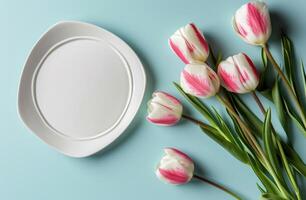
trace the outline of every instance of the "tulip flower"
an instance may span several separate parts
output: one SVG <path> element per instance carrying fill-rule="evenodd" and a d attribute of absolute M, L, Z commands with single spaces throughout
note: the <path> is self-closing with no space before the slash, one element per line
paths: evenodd
<path fill-rule="evenodd" d="M 220 81 L 217 75 L 207 64 L 203 63 L 192 63 L 194 64 L 189 64 L 185 66 L 185 67 L 181 73 L 181 86 L 184 91 L 189 94 L 202 98 L 207 98 L 215 95 L 219 90 L 220 85 Z"/>
<path fill-rule="evenodd" d="M 190 24 L 189 24 L 184 27 L 182 27 L 178 30 L 171 36 L 169 40 L 169 44 L 172 49 L 177 56 L 186 64 L 192 63 L 195 62 L 204 62 L 207 60 L 209 53 L 209 47 L 207 43 L 205 38 L 199 29 L 192 23 Z"/>
<path fill-rule="evenodd" d="M 239 54 L 232 56 L 228 57 L 226 60 L 221 62 L 218 67 L 218 75 L 221 81 L 222 86 L 228 90 L 228 91 L 236 93 L 245 93 L 250 92 L 255 90 L 258 85 L 259 81 L 259 76 L 257 70 L 254 65 L 252 61 L 247 55 L 243 53 L 239 53 Z"/>
<path fill-rule="evenodd" d="M 182 152 L 174 148 L 165 148 L 164 150 L 165 154 L 162 158 L 157 167 L 156 172 L 157 177 L 161 180 L 167 183 L 179 185 L 179 184 L 183 184 L 187 183 L 192 179 L 194 171 L 194 164 L 192 160 L 189 156 Z"/>
<path fill-rule="evenodd" d="M 183 108 L 181 102 L 170 94 L 163 92 L 154 92 L 152 96 L 152 98 L 148 103 L 148 113 L 147 120 L 151 122 L 152 123 L 159 125 L 170 126 L 175 124 L 181 119 Z"/>
<path fill-rule="evenodd" d="M 236 33 L 246 42 L 253 45 L 264 45 L 270 37 L 271 33 L 271 25 L 269 13 L 267 5 L 261 1 L 255 1 L 242 5 L 236 12 L 233 18 L 233 27 Z"/>
<path fill-rule="evenodd" d="M 226 188 L 216 183 L 201 176 L 194 174 L 194 163 L 192 159 L 186 154 L 179 150 L 175 148 L 165 148 L 164 150 L 165 154 L 160 161 L 156 168 L 155 174 L 163 182 L 176 185 L 180 185 L 188 183 L 193 178 L 197 179 L 203 182 L 223 191 L 227 193 L 236 199 L 241 200 L 241 199 L 238 195 Z"/>

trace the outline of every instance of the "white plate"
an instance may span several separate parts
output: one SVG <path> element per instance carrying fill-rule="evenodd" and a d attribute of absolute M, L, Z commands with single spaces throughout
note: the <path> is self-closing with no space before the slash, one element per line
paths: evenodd
<path fill-rule="evenodd" d="M 81 22 L 60 22 L 49 29 L 41 38 L 34 47 L 27 60 L 21 77 L 18 96 L 18 107 L 19 113 L 26 126 L 40 138 L 48 144 L 64 154 L 75 157 L 83 157 L 88 156 L 104 148 L 118 137 L 128 127 L 135 115 L 141 103 L 145 91 L 146 79 L 143 67 L 137 56 L 128 45 L 115 35 L 97 26 Z"/>

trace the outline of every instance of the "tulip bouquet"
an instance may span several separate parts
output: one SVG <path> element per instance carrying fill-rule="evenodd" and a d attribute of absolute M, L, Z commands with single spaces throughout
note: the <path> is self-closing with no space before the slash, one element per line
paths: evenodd
<path fill-rule="evenodd" d="M 273 102 L 278 113 L 279 118 L 288 136 L 289 132 L 285 125 L 287 118 L 291 118 L 305 135 L 305 109 L 304 105 L 306 94 L 305 74 L 303 65 L 299 68 L 304 91 L 300 92 L 296 80 L 295 65 L 291 40 L 283 32 L 281 37 L 284 71 L 273 57 L 268 47 L 267 42 L 271 34 L 271 23 L 268 9 L 266 4 L 260 1 L 255 1 L 246 4 L 237 10 L 233 18 L 233 26 L 235 31 L 245 42 L 262 47 L 262 59 L 265 69 L 260 75 L 251 58 L 244 53 L 240 53 L 229 57 L 223 61 L 221 56 L 215 57 L 204 36 L 195 24 L 189 24 L 176 31 L 169 39 L 169 45 L 174 52 L 186 65 L 181 73 L 180 83 L 174 83 L 178 90 L 199 113 L 203 116 L 204 120 L 196 119 L 183 113 L 183 107 L 180 101 L 171 95 L 164 92 L 155 92 L 148 104 L 148 121 L 158 125 L 173 125 L 183 118 L 195 124 L 206 134 L 219 144 L 236 158 L 251 168 L 262 183 L 257 185 L 262 194 L 260 199 L 279 200 L 285 199 L 292 200 L 301 200 L 300 187 L 296 179 L 296 175 L 306 176 L 306 165 L 292 146 L 281 138 L 271 123 L 271 109 L 265 107 L 258 96 L 258 91 Z M 214 107 L 210 107 L 202 100 L 214 96 L 225 108 L 231 123 L 223 119 L 221 115 Z M 251 111 L 238 95 L 247 93 L 251 95 L 263 115 L 259 117 Z M 272 86 L 265 83 L 266 74 L 269 67 L 273 67 L 277 73 Z M 181 177 L 181 173 L 176 173 L 177 168 L 163 169 L 161 164 L 157 174 L 160 178 L 163 170 L 169 171 L 173 179 Z M 188 182 L 191 178 L 187 178 L 182 183 Z"/>

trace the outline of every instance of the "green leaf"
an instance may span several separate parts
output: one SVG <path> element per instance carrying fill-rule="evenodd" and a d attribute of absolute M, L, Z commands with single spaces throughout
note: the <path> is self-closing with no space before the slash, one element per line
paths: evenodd
<path fill-rule="evenodd" d="M 263 124 L 263 122 L 249 109 L 237 95 L 232 95 L 232 98 L 235 105 L 239 111 L 239 112 L 247 122 L 254 130 L 254 133 L 256 133 L 258 137 L 262 135 L 258 134 L 262 132 Z"/>
<path fill-rule="evenodd" d="M 294 111 L 295 111 L 300 114 L 297 118 L 296 114 L 293 119 L 296 122 L 303 118 L 302 115 L 305 115 L 306 109 L 305 100 L 306 102 L 306 85 L 304 67 L 303 62 L 301 62 L 301 64 L 298 68 L 297 63 L 298 63 L 295 59 L 293 44 L 289 37 L 283 32 L 282 31 L 281 36 L 282 51 L 285 69 L 285 73 L 288 79 L 293 92 L 297 98 L 299 103 L 301 106 L 301 108 L 292 107 Z M 291 103 L 290 101 L 286 101 L 288 107 L 291 108 Z M 301 127 L 304 127 L 303 133 L 305 129 L 305 124 Z M 298 126 L 302 125 L 299 121 Z M 301 111 L 298 110 L 301 109 Z"/>
<path fill-rule="evenodd" d="M 301 61 L 300 70 L 298 73 L 300 74 L 300 78 L 296 78 L 301 81 L 299 82 L 295 82 L 296 86 L 297 85 L 300 83 L 302 90 L 303 91 L 299 91 L 298 89 L 295 90 L 297 90 L 299 102 L 301 102 L 301 105 L 303 109 L 303 112 L 306 113 L 305 101 L 306 99 L 306 78 L 305 69 L 303 61 Z M 304 101 L 304 105 L 303 103 Z M 297 89 L 297 86 L 296 87 Z"/>
<path fill-rule="evenodd" d="M 245 152 L 238 147 L 240 146 L 237 146 L 234 144 L 230 142 L 222 136 L 218 130 L 211 126 L 205 127 L 200 126 L 200 127 L 204 133 L 205 133 L 216 142 L 219 144 L 230 153 L 239 160 L 244 163 L 247 163 L 247 158 Z"/>
<path fill-rule="evenodd" d="M 217 68 L 219 64 L 222 60 L 222 53 L 220 50 L 218 53 L 217 59 L 215 64 L 216 68 Z"/>
<path fill-rule="evenodd" d="M 256 153 L 251 145 L 250 145 L 245 136 L 243 133 L 243 131 L 240 126 L 236 119 L 227 111 L 232 120 L 232 121 L 234 125 L 234 127 L 238 137 L 237 137 L 241 143 L 243 147 L 241 148 L 243 148 L 251 154 L 254 155 L 256 155 Z"/>
<path fill-rule="evenodd" d="M 180 85 L 174 82 L 175 87 L 176 87 L 181 94 L 193 105 L 195 109 L 203 115 L 209 122 L 213 127 L 217 127 L 219 125 L 216 122 L 216 120 L 213 115 L 212 113 L 206 105 L 197 98 L 184 92 Z"/>
<path fill-rule="evenodd" d="M 225 148 L 237 158 L 243 162 L 245 163 L 246 159 L 243 151 L 241 151 L 240 147 L 235 141 L 238 139 L 233 138 L 230 131 L 226 128 L 225 129 L 226 125 L 221 116 L 217 116 L 202 102 L 197 98 L 184 92 L 180 86 L 176 83 L 174 83 L 174 84 L 179 91 L 197 110 L 208 120 L 211 125 L 212 129 L 204 129 L 209 136 L 224 147 Z M 202 129 L 203 131 L 203 127 L 201 127 Z M 220 123 L 217 122 L 219 121 Z"/>
<path fill-rule="evenodd" d="M 292 113 L 288 107 L 289 106 L 285 103 L 287 102 L 284 102 L 285 107 L 287 112 L 290 117 L 300 130 L 305 137 L 306 135 L 306 130 L 303 125 L 299 118 L 293 113 Z"/>
<path fill-rule="evenodd" d="M 273 177 L 276 182 L 279 182 L 278 187 L 280 187 L 280 189 L 286 190 L 287 186 L 283 176 L 277 156 L 278 153 L 276 145 L 274 141 L 276 140 L 274 135 L 272 134 L 271 115 L 271 109 L 269 108 L 266 113 L 264 122 L 263 133 L 263 138 L 264 148 L 267 155 L 268 161 L 271 165 L 273 169 L 268 169 L 269 172 Z M 287 194 L 285 195 L 289 195 L 289 193 Z"/>
<path fill-rule="evenodd" d="M 305 99 L 306 97 L 306 76 L 305 69 L 303 61 L 301 63 L 301 67 L 302 81 L 302 87 L 304 88 L 303 92 L 304 94 Z"/>
<path fill-rule="evenodd" d="M 263 136 L 264 148 L 267 155 L 268 159 L 272 166 L 275 173 L 280 177 L 282 176 L 278 167 L 277 153 L 275 149 L 275 145 L 273 142 L 271 124 L 271 109 L 267 109 L 269 110 L 266 112 L 263 130 Z"/>
<path fill-rule="evenodd" d="M 256 157 L 254 157 L 248 156 L 249 162 L 250 165 L 257 176 L 267 191 L 268 192 L 272 193 L 276 193 L 276 194 L 280 193 L 280 192 L 278 188 L 274 182 L 265 174 L 260 166 L 260 163 L 257 159 L 256 161 Z"/>
<path fill-rule="evenodd" d="M 262 61 L 264 68 L 265 70 L 268 66 L 268 61 L 267 56 L 263 48 L 262 47 L 261 52 Z"/>
<path fill-rule="evenodd" d="M 282 141 L 281 142 L 283 149 L 284 147 L 284 151 L 286 155 L 286 156 L 290 163 L 296 170 L 298 172 L 305 177 L 306 177 L 306 166 L 305 164 L 296 151 L 293 149 L 287 144 Z"/>
<path fill-rule="evenodd" d="M 222 130 L 222 131 L 228 140 L 235 144 L 239 145 L 239 143 L 234 136 L 233 136 L 231 131 L 228 125 L 223 119 L 221 116 L 213 106 L 212 109 L 215 117 L 218 121 L 219 129 Z"/>
<path fill-rule="evenodd" d="M 275 105 L 278 116 L 279 119 L 284 129 L 285 131 L 286 129 L 286 133 L 288 132 L 287 125 L 287 123 L 285 111 L 283 100 L 283 99 L 280 93 L 279 82 L 278 78 L 277 78 L 272 89 L 272 95 L 273 101 Z"/>
<path fill-rule="evenodd" d="M 297 199 L 301 199 L 300 194 L 299 188 L 296 181 L 294 176 L 293 173 L 292 169 L 287 160 L 286 156 L 284 152 L 284 150 L 279 140 L 277 140 L 277 144 L 280 154 L 281 159 L 286 172 L 287 172 L 287 176 L 291 184 L 293 189 L 294 189 Z"/>
<path fill-rule="evenodd" d="M 281 40 L 282 52 L 284 64 L 285 70 L 286 75 L 288 79 L 292 86 L 293 78 L 293 69 L 292 71 L 293 63 L 293 46 L 291 41 L 286 35 L 283 31 L 281 34 Z"/>
<path fill-rule="evenodd" d="M 289 200 L 284 198 L 283 198 L 280 196 L 275 194 L 269 193 L 266 193 L 262 194 L 262 195 L 260 199 L 261 200 Z"/>
<path fill-rule="evenodd" d="M 261 132 L 263 128 L 263 123 L 247 106 L 242 102 L 238 96 L 234 95 L 233 96 L 234 102 L 240 113 L 248 124 L 254 128 L 254 132 L 257 133 Z M 289 146 L 289 145 L 282 141 L 281 141 L 287 157 L 289 161 L 299 173 L 306 177 L 306 166 L 305 164 L 296 151 Z M 261 138 L 261 135 L 257 135 L 260 136 Z"/>
<path fill-rule="evenodd" d="M 256 184 L 258 188 L 261 192 L 262 193 L 266 193 L 266 192 L 257 182 Z"/>

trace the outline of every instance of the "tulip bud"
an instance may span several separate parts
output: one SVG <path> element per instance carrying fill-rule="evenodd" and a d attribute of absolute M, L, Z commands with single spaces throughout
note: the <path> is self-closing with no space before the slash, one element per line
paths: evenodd
<path fill-rule="evenodd" d="M 215 95 L 219 90 L 220 85 L 220 81 L 217 75 L 207 64 L 203 63 L 202 64 L 196 63 L 192 63 L 194 64 L 190 64 L 186 65 L 184 69 L 181 73 L 181 86 L 184 91 L 189 94 L 202 98 L 207 98 Z"/>
<path fill-rule="evenodd" d="M 152 96 L 152 98 L 148 103 L 148 113 L 147 120 L 151 122 L 152 123 L 159 125 L 170 126 L 176 124 L 180 119 L 182 115 L 183 108 L 181 102 L 170 94 L 163 92 L 154 92 Z"/>
<path fill-rule="evenodd" d="M 270 37 L 271 33 L 271 25 L 269 13 L 266 3 L 259 1 L 254 1 L 246 4 L 240 7 L 236 12 L 233 18 L 233 27 L 237 34 L 246 42 L 253 45 L 264 45 Z"/>
<path fill-rule="evenodd" d="M 186 64 L 188 64 L 194 62 L 204 62 L 207 60 L 209 53 L 209 48 L 204 36 L 203 35 L 199 29 L 192 23 L 190 24 L 189 24 L 184 27 L 182 27 L 178 30 L 171 36 L 169 40 L 169 44 L 172 49 L 179 58 Z"/>
<path fill-rule="evenodd" d="M 218 75 L 221 81 L 222 86 L 226 88 L 229 91 L 236 93 L 246 93 L 255 90 L 258 85 L 259 81 L 259 78 L 257 70 L 254 65 L 252 61 L 246 54 L 240 53 L 239 54 L 229 57 L 224 61 L 221 62 L 218 67 Z"/>
<path fill-rule="evenodd" d="M 167 183 L 174 184 L 178 185 L 187 183 L 192 179 L 194 171 L 194 164 L 192 160 L 189 156 L 182 152 L 174 148 L 168 148 L 164 149 L 165 154 L 158 165 L 156 170 L 156 174 L 159 179 Z"/>

